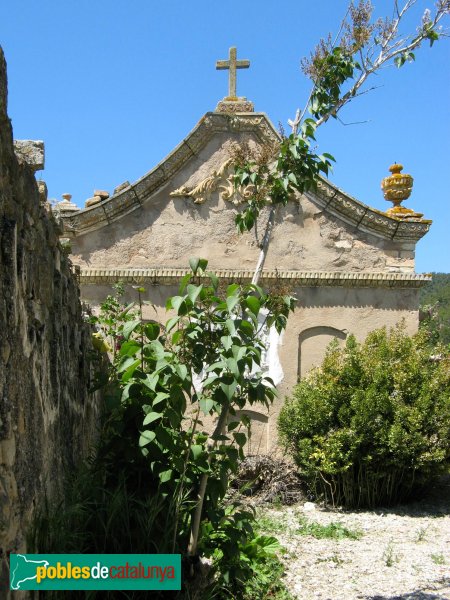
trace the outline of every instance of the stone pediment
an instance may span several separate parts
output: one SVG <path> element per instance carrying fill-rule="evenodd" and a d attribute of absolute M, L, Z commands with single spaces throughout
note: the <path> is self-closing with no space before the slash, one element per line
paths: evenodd
<path fill-rule="evenodd" d="M 161 162 L 140 179 L 109 198 L 76 213 L 62 217 L 65 235 L 74 237 L 105 227 L 121 219 L 126 215 L 140 209 L 163 189 L 167 187 L 167 196 L 191 198 L 195 204 L 201 204 L 207 201 L 211 193 L 218 190 L 223 200 L 228 200 L 235 204 L 243 203 L 249 192 L 249 189 L 233 190 L 232 171 L 231 160 L 224 161 L 191 185 L 186 181 L 181 186 L 169 188 L 172 182 L 190 162 L 200 157 L 207 146 L 217 136 L 225 135 L 231 138 L 244 135 L 251 136 L 257 143 L 272 144 L 279 139 L 279 135 L 265 113 L 241 113 L 231 114 L 216 112 L 208 112 L 199 122 L 186 138 Z M 355 229 L 384 239 L 415 243 L 428 231 L 431 222 L 420 218 L 406 220 L 385 214 L 366 205 L 347 194 L 322 177 L 315 192 L 307 194 L 308 199 L 322 210 Z"/>
<path fill-rule="evenodd" d="M 275 143 L 278 139 L 278 134 L 266 115 L 261 113 L 227 114 L 215 112 L 208 112 L 199 122 L 186 138 L 160 163 L 140 179 L 120 192 L 90 208 L 82 210 L 75 214 L 68 217 L 63 216 L 65 233 L 75 235 L 82 234 L 106 226 L 110 223 L 143 206 L 159 190 L 168 184 L 177 173 L 192 159 L 199 156 L 201 152 L 214 137 L 219 134 L 250 134 L 261 143 Z"/>

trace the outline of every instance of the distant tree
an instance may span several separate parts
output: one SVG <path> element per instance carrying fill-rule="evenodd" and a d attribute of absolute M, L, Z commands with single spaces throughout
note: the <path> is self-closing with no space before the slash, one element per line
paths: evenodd
<path fill-rule="evenodd" d="M 420 299 L 420 305 L 421 311 L 420 315 L 421 323 L 421 327 L 429 331 L 431 335 L 431 342 L 435 343 L 439 341 L 446 345 L 450 345 L 450 274 L 442 273 L 432 273 L 432 282 L 422 289 Z"/>

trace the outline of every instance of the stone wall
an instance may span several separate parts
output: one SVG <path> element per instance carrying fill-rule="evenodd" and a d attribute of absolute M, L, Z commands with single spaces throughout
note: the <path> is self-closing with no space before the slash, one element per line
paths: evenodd
<path fill-rule="evenodd" d="M 0 583 L 4 590 L 8 588 L 7 553 L 26 550 L 26 531 L 34 512 L 46 498 L 55 500 L 60 496 L 65 478 L 90 446 L 95 434 L 99 400 L 88 393 L 90 375 L 89 354 L 91 350 L 89 327 L 83 322 L 77 281 L 58 241 L 58 227 L 39 195 L 38 187 L 32 170 L 14 155 L 11 124 L 7 116 L 7 85 L 5 60 L 0 47 L 0 403 L 0 549 L 3 569 Z"/>

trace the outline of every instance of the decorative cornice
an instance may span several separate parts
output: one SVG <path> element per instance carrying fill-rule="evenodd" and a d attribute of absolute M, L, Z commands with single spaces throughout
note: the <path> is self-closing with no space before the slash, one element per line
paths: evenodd
<path fill-rule="evenodd" d="M 105 226 L 142 207 L 158 190 L 171 181 L 173 177 L 188 161 L 199 153 L 217 133 L 252 133 L 261 144 L 273 144 L 279 140 L 279 135 L 265 113 L 251 113 L 231 114 L 208 112 L 191 132 L 162 162 L 133 184 L 109 198 L 90 207 L 68 216 L 62 216 L 65 237 L 82 235 Z M 420 219 L 410 219 L 406 221 L 373 209 L 353 198 L 326 180 L 320 178 L 316 192 L 306 194 L 310 199 L 325 210 L 361 230 L 382 238 L 416 243 L 429 229 L 431 221 Z M 171 194 L 192 196 L 195 203 L 202 203 L 224 178 L 214 173 L 192 189 L 183 186 Z M 222 189 L 222 198 L 238 204 L 245 200 L 247 190 L 242 190 L 236 196 L 233 192 L 233 182 L 227 178 Z M 203 193 L 199 188 L 204 187 Z"/>
<path fill-rule="evenodd" d="M 384 213 L 366 205 L 347 194 L 323 178 L 319 178 L 316 193 L 310 192 L 306 194 L 310 200 L 317 204 L 327 212 L 343 220 L 357 229 L 376 236 L 384 238 L 415 243 L 428 232 L 432 221 L 421 219 L 411 219 L 405 220 L 393 216 L 389 216 Z"/>
<path fill-rule="evenodd" d="M 355 272 L 336 272 L 280 270 L 263 270 L 261 280 L 267 283 L 275 282 L 280 280 L 289 281 L 297 286 L 306 287 L 326 286 L 357 287 L 385 287 L 416 288 L 421 287 L 431 280 L 431 275 L 411 273 Z M 81 268 L 79 276 L 80 284 L 110 284 L 120 281 L 133 284 L 148 284 L 152 285 L 178 283 L 182 277 L 189 273 L 189 269 L 167 268 L 125 268 L 119 269 L 97 268 Z M 246 283 L 250 282 L 254 273 L 250 270 L 223 269 L 214 271 L 218 277 L 225 280 Z"/>
<path fill-rule="evenodd" d="M 273 125 L 264 113 L 229 114 L 213 112 L 208 112 L 190 133 L 163 161 L 132 185 L 109 198 L 95 205 L 68 217 L 63 217 L 64 231 L 64 236 L 75 236 L 99 229 L 139 208 L 151 198 L 153 194 L 170 181 L 173 177 L 192 157 L 197 156 L 200 152 L 216 134 L 233 132 L 252 133 L 261 144 L 273 144 L 278 141 L 279 137 Z"/>

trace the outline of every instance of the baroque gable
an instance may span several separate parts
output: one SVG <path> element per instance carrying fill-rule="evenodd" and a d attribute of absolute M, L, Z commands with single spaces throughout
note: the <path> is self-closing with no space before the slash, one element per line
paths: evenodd
<path fill-rule="evenodd" d="M 96 205 L 67 216 L 63 216 L 65 234 L 73 236 L 81 235 L 108 225 L 129 213 L 141 209 L 162 188 L 170 184 L 189 162 L 201 156 L 208 144 L 216 137 L 224 134 L 232 142 L 251 139 L 258 144 L 272 144 L 280 138 L 272 124 L 264 113 L 243 113 L 237 114 L 210 112 L 205 115 L 191 132 L 162 162 L 133 184 L 128 185 L 118 193 Z M 308 194 L 311 199 L 323 207 L 325 211 L 343 220 L 361 230 L 388 239 L 399 239 L 417 242 L 429 229 L 430 221 L 419 219 L 406 221 L 391 216 L 372 208 L 353 198 L 322 177 L 318 184 L 317 192 Z M 223 199 L 229 200 L 236 204 L 244 202 L 250 190 L 241 188 L 236 194 L 233 189 L 231 160 L 225 151 L 221 164 L 215 164 L 208 160 L 178 188 L 170 190 L 169 196 L 192 198 L 194 203 L 203 204 L 211 193 L 219 188 Z"/>
<path fill-rule="evenodd" d="M 160 163 L 135 183 L 120 187 L 117 193 L 87 208 L 66 215 L 61 211 L 65 237 L 72 238 L 73 261 L 80 267 L 81 282 L 91 281 L 102 273 L 111 280 L 118 271 L 127 279 L 136 277 L 136 271 L 149 271 L 141 275 L 150 281 L 157 271 L 158 278 L 171 277 L 169 272 L 186 268 L 188 257 L 194 255 L 207 258 L 212 268 L 246 278 L 256 263 L 260 240 L 252 233 L 241 236 L 235 231 L 234 216 L 251 192 L 251 186 L 235 188 L 231 155 L 236 144 L 272 145 L 279 140 L 278 134 L 265 113 L 224 113 L 208 112 L 185 139 Z M 291 199 L 287 206 L 279 209 L 263 277 L 270 280 L 270 272 L 276 271 L 278 277 L 320 285 L 332 276 L 333 282 L 344 281 L 373 286 L 373 281 L 384 281 L 386 285 L 416 286 L 423 278 L 414 274 L 414 245 L 429 229 L 430 221 L 419 218 L 405 220 L 374 209 L 353 198 L 322 177 L 318 183 L 317 190 Z M 263 210 L 259 222 L 259 231 L 263 231 L 267 212 Z M 392 280 L 391 274 L 402 274 L 406 276 Z M 305 273 L 320 274 L 305 278 Z"/>
<path fill-rule="evenodd" d="M 272 145 L 279 140 L 278 134 L 265 114 L 252 112 L 253 106 L 245 99 L 229 98 L 219 103 L 217 111 L 207 113 L 185 139 L 159 164 L 136 182 L 119 186 L 111 197 L 94 196 L 92 205 L 80 211 L 66 199 L 65 211 L 59 209 L 65 237 L 70 239 L 72 260 L 78 273 L 83 299 L 96 308 L 111 291 L 111 285 L 121 280 L 126 287 L 126 303 L 135 300 L 134 285 L 145 287 L 144 318 L 166 320 L 165 304 L 168 297 L 177 293 L 179 281 L 188 271 L 188 259 L 192 256 L 207 258 L 209 268 L 226 282 L 250 283 L 259 256 L 261 239 L 268 219 L 268 208 L 262 209 L 255 232 L 237 234 L 234 216 L 244 206 L 252 187 L 235 188 L 232 156 L 236 144 Z M 260 427 L 267 451 L 276 441 L 270 433 L 283 398 L 298 380 L 322 360 L 326 347 L 334 337 L 341 343 L 351 331 L 361 340 L 372 330 L 384 325 L 390 327 L 403 320 L 409 333 L 418 330 L 418 289 L 430 280 L 430 276 L 414 272 L 415 243 L 429 230 L 430 223 L 411 211 L 405 219 L 395 212 L 384 213 L 365 205 L 322 177 L 315 191 L 293 197 L 286 206 L 278 208 L 261 281 L 269 289 L 288 290 L 299 299 L 284 335 L 270 350 L 275 351 L 280 373 L 280 400 L 275 403 L 271 413 L 250 416 Z"/>

